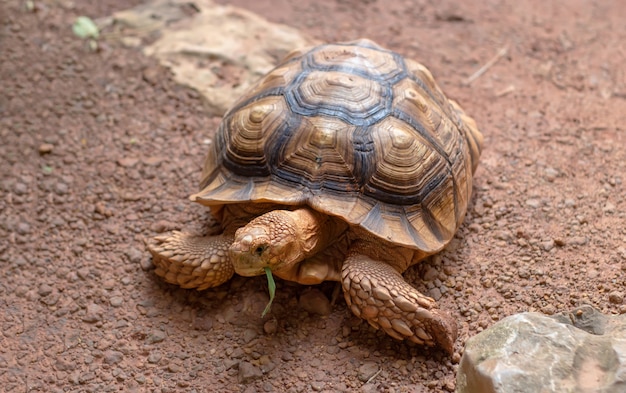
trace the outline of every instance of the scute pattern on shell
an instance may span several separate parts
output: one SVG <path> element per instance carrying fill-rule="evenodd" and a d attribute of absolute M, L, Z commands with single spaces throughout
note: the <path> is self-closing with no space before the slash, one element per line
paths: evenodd
<path fill-rule="evenodd" d="M 464 217 L 472 187 L 472 176 L 480 155 L 482 137 L 475 124 L 456 103 L 446 98 L 427 69 L 423 65 L 382 48 L 367 39 L 341 44 L 329 44 L 294 52 L 246 93 L 224 117 L 205 163 L 200 191 L 191 198 L 210 207 L 233 203 L 266 202 L 287 205 L 308 205 L 317 210 L 343 219 L 347 222 L 391 243 L 430 253 L 440 250 L 452 237 Z"/>

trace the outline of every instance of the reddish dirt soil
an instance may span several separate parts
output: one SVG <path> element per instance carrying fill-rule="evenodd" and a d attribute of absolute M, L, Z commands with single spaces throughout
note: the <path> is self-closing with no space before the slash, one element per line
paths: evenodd
<path fill-rule="evenodd" d="M 626 267 L 626 140 L 624 122 L 626 111 L 626 8 L 621 0 L 497 0 L 480 2 L 426 1 L 339 0 L 305 1 L 238 0 L 231 2 L 272 20 L 290 25 L 323 42 L 368 37 L 428 66 L 448 96 L 456 98 L 477 121 L 485 136 L 485 149 L 475 181 L 475 195 L 464 224 L 449 249 L 405 274 L 411 283 L 434 298 L 457 319 L 461 333 L 454 356 L 392 340 L 352 316 L 340 297 L 328 317 L 309 314 L 299 301 L 310 289 L 280 281 L 271 316 L 259 317 L 267 299 L 266 278 L 236 278 L 222 287 L 202 292 L 180 289 L 164 283 L 153 274 L 144 241 L 162 231 L 185 228 L 203 232 L 211 221 L 205 210 L 185 199 L 196 187 L 205 150 L 204 139 L 211 137 L 220 119 L 206 116 L 199 95 L 172 82 L 168 72 L 136 51 L 105 40 L 97 53 L 71 34 L 70 26 L 77 16 L 103 17 L 139 2 L 111 0 L 92 2 L 65 0 L 34 1 L 35 10 L 28 10 L 23 2 L 2 0 L 0 6 L 0 387 L 6 392 L 127 391 L 170 392 L 299 392 L 318 391 L 453 392 L 457 365 L 465 341 L 509 314 L 531 310 L 550 314 L 589 302 L 606 313 L 626 313 L 624 278 Z M 469 86 L 464 81 L 506 46 L 508 53 Z M 335 285 L 327 283 L 315 289 L 330 297 Z"/>

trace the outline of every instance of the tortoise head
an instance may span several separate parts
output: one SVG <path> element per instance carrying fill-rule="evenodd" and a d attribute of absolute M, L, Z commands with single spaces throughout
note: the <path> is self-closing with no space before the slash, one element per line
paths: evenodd
<path fill-rule="evenodd" d="M 236 231 L 234 240 L 229 250 L 231 260 L 237 274 L 244 276 L 253 276 L 265 274 L 264 268 L 268 267 L 273 271 L 287 270 L 304 259 L 306 254 L 304 241 L 297 230 L 298 223 L 295 223 L 290 211 L 280 210 L 275 210 L 253 219 L 250 223 Z"/>

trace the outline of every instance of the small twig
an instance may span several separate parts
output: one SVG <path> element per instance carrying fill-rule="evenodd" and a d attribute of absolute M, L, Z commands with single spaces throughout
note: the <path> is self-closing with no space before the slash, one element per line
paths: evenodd
<path fill-rule="evenodd" d="M 499 61 L 503 57 L 508 53 L 508 44 L 500 49 L 495 56 L 491 58 L 488 62 L 475 72 L 469 77 L 468 77 L 464 83 L 466 85 L 468 85 L 485 73 L 485 72 Z"/>
<path fill-rule="evenodd" d="M 371 382 L 373 380 L 381 373 L 382 369 L 383 368 L 379 368 L 379 370 L 366 381 L 365 384 L 367 384 Z"/>
<path fill-rule="evenodd" d="M 498 98 L 506 95 L 510 93 L 515 91 L 515 87 L 514 85 L 510 85 L 505 88 L 501 90 L 496 93 L 496 97 L 498 97 Z"/>

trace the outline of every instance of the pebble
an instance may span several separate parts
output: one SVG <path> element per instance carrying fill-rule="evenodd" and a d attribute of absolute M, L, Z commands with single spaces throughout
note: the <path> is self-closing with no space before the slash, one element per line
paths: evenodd
<path fill-rule="evenodd" d="M 195 330 L 204 331 L 209 331 L 212 329 L 213 325 L 213 319 L 208 316 L 204 316 L 202 317 L 196 317 L 193 321 L 193 327 Z"/>
<path fill-rule="evenodd" d="M 66 195 L 69 191 L 69 187 L 67 184 L 61 182 L 57 183 L 56 183 L 54 191 L 59 195 Z"/>
<path fill-rule="evenodd" d="M 96 374 L 92 372 L 88 372 L 86 373 L 80 374 L 78 381 L 80 384 L 84 384 L 96 378 Z"/>
<path fill-rule="evenodd" d="M 603 212 L 608 214 L 612 214 L 615 212 L 615 208 L 616 208 L 614 204 L 610 202 L 607 202 L 605 206 L 602 208 Z"/>
<path fill-rule="evenodd" d="M 113 289 L 115 287 L 115 283 L 116 283 L 114 279 L 106 279 L 102 284 L 102 288 L 109 290 Z"/>
<path fill-rule="evenodd" d="M 21 235 L 25 235 L 29 233 L 30 233 L 31 229 L 30 224 L 29 224 L 25 222 L 21 222 L 17 224 L 16 228 L 16 232 Z"/>
<path fill-rule="evenodd" d="M 26 263 L 26 258 L 20 255 L 18 255 L 13 262 L 14 262 L 16 266 L 26 266 L 27 262 Z"/>
<path fill-rule="evenodd" d="M 41 155 L 46 154 L 48 154 L 52 152 L 54 147 L 52 144 L 48 143 L 42 143 L 39 147 L 39 149 L 38 150 Z"/>
<path fill-rule="evenodd" d="M 52 293 L 53 289 L 52 287 L 46 284 L 41 284 L 38 290 L 38 294 L 43 297 L 44 296 L 46 296 Z"/>
<path fill-rule="evenodd" d="M 267 374 L 268 373 L 275 368 L 276 368 L 276 364 L 272 362 L 268 355 L 262 355 L 259 359 L 259 363 L 261 370 L 263 374 Z"/>
<path fill-rule="evenodd" d="M 528 199 L 525 201 L 526 205 L 527 205 L 533 208 L 538 208 L 541 206 L 541 202 L 540 200 L 535 198 L 530 198 L 532 199 Z"/>
<path fill-rule="evenodd" d="M 559 172 L 555 169 L 551 167 L 547 167 L 544 171 L 545 177 L 547 181 L 552 182 L 554 181 L 559 174 Z"/>
<path fill-rule="evenodd" d="M 178 229 L 180 224 L 165 220 L 160 220 L 150 225 L 150 231 L 158 233 L 162 233 Z"/>
<path fill-rule="evenodd" d="M 427 281 L 432 281 L 438 277 L 439 273 L 440 272 L 436 269 L 432 267 L 428 267 L 428 268 L 424 274 L 423 276 L 423 280 L 429 282 Z"/>
<path fill-rule="evenodd" d="M 111 298 L 110 299 L 110 303 L 112 307 L 118 307 L 122 306 L 123 302 L 123 297 L 119 296 L 115 296 Z"/>
<path fill-rule="evenodd" d="M 585 245 L 588 241 L 589 240 L 585 237 L 581 236 L 572 236 L 567 242 L 568 244 L 573 245 Z"/>
<path fill-rule="evenodd" d="M 252 329 L 247 329 L 243 332 L 242 336 L 243 340 L 246 344 L 251 342 L 253 340 L 258 337 L 258 334 L 256 330 Z"/>
<path fill-rule="evenodd" d="M 541 247 L 546 251 L 549 251 L 553 249 L 555 245 L 555 241 L 553 240 L 548 240 L 541 243 Z"/>
<path fill-rule="evenodd" d="M 160 330 L 155 330 L 148 336 L 147 341 L 149 343 L 158 343 L 164 341 L 166 337 L 166 333 L 164 331 Z"/>
<path fill-rule="evenodd" d="M 128 168 L 135 166 L 139 161 L 139 158 L 135 157 L 125 157 L 117 160 L 117 162 L 120 166 Z"/>
<path fill-rule="evenodd" d="M 86 280 L 89 278 L 90 270 L 88 267 L 84 267 L 77 270 L 78 277 L 84 280 Z"/>
<path fill-rule="evenodd" d="M 441 299 L 442 295 L 440 288 L 436 287 L 434 287 L 428 291 L 428 296 L 432 297 L 433 299 L 437 301 Z"/>
<path fill-rule="evenodd" d="M 144 271 L 149 271 L 155 268 L 155 266 L 152 260 L 152 258 L 149 258 L 145 257 L 147 258 L 142 258 L 140 262 L 139 261 L 140 268 Z"/>
<path fill-rule="evenodd" d="M 122 352 L 111 350 L 106 350 L 104 354 L 104 362 L 107 364 L 116 364 L 122 361 L 123 360 L 123 356 Z"/>
<path fill-rule="evenodd" d="M 249 362 L 244 361 L 239 363 L 238 381 L 241 383 L 246 384 L 259 379 L 263 377 L 263 373 L 260 369 Z"/>
<path fill-rule="evenodd" d="M 331 314 L 331 307 L 329 299 L 319 290 L 315 288 L 307 290 L 300 296 L 299 303 L 299 307 L 312 314 L 325 316 Z"/>
<path fill-rule="evenodd" d="M 161 82 L 160 75 L 160 69 L 156 67 L 149 67 L 144 70 L 143 70 L 142 74 L 143 80 L 149 83 L 154 86 L 159 84 L 160 80 Z"/>
<path fill-rule="evenodd" d="M 379 392 L 379 390 L 377 384 L 373 383 L 369 383 L 362 386 L 360 391 L 362 392 L 360 393 L 375 393 Z"/>
<path fill-rule="evenodd" d="M 15 289 L 15 295 L 19 297 L 24 297 L 28 291 L 29 288 L 25 285 L 18 285 Z"/>
<path fill-rule="evenodd" d="M 264 333 L 270 335 L 276 333 L 278 326 L 278 322 L 275 318 L 271 318 L 273 319 L 268 320 L 264 323 L 263 327 Z"/>
<path fill-rule="evenodd" d="M 622 304 L 624 299 L 624 296 L 622 292 L 616 291 L 612 291 L 614 292 L 609 293 L 609 301 L 614 304 Z"/>
<path fill-rule="evenodd" d="M 379 371 L 379 367 L 377 363 L 373 362 L 366 362 L 359 367 L 357 376 L 360 381 L 362 382 L 366 382 L 372 377 Z"/>
<path fill-rule="evenodd" d="M 15 184 L 13 188 L 13 191 L 16 195 L 21 196 L 27 193 L 28 189 L 26 185 L 23 183 L 19 183 L 19 182 Z"/>
<path fill-rule="evenodd" d="M 168 366 L 168 371 L 173 373 L 177 373 L 181 371 L 182 371 L 182 367 L 179 364 L 175 363 L 170 363 Z"/>
<path fill-rule="evenodd" d="M 520 267 L 518 271 L 518 275 L 520 278 L 527 279 L 530 277 L 530 272 L 524 267 Z"/>
<path fill-rule="evenodd" d="M 156 156 L 151 156 L 146 158 L 145 158 L 142 160 L 144 164 L 148 165 L 149 166 L 157 166 L 161 164 L 164 160 L 164 157 Z"/>
<path fill-rule="evenodd" d="M 91 303 L 93 304 L 88 305 L 86 311 L 86 315 L 81 319 L 85 322 L 91 323 L 95 323 L 101 321 L 102 318 L 103 308 L 96 304 Z"/>
<path fill-rule="evenodd" d="M 145 254 L 135 247 L 130 246 L 132 247 L 128 247 L 125 251 L 125 254 L 128 258 L 131 263 L 140 263 L 143 259 L 144 255 Z"/>
<path fill-rule="evenodd" d="M 162 358 L 162 353 L 158 351 L 151 351 L 148 356 L 147 361 L 152 364 L 155 364 L 159 362 Z"/>

